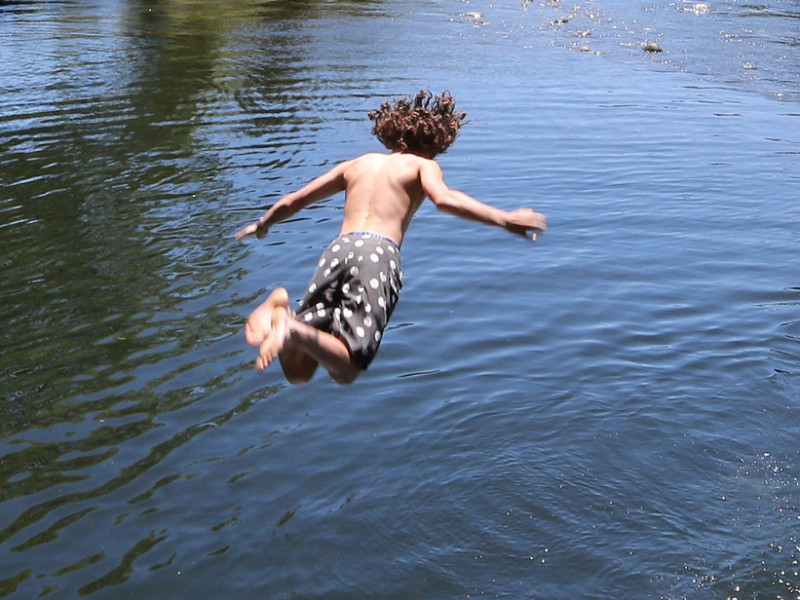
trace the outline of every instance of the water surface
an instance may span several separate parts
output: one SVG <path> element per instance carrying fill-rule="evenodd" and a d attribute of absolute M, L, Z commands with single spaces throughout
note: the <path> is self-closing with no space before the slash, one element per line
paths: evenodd
<path fill-rule="evenodd" d="M 800 127 L 797 2 L 698 3 L 411 1 L 170 3 L 99 0 L 0 3 L 0 243 L 1 253 L 0 597 L 187 598 L 799 598 L 800 283 L 798 278 Z M 322 249 L 338 230 L 341 196 L 311 207 L 258 242 L 236 243 L 231 235 L 281 196 L 340 160 L 377 148 L 365 113 L 384 100 L 424 88 L 451 90 L 471 121 L 441 162 L 449 184 L 503 208 L 530 206 L 549 215 L 550 230 L 536 245 L 423 207 L 403 243 L 405 288 L 377 360 L 355 385 L 342 389 L 321 374 L 306 387 L 290 387 L 276 368 L 258 375 L 241 331 L 248 312 L 277 284 L 299 296 Z M 659 43 L 662 53 L 644 53 L 647 41 Z"/>

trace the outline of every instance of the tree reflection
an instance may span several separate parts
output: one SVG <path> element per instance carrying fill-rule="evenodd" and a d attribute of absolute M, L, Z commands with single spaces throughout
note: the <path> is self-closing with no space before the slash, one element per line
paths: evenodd
<path fill-rule="evenodd" d="M 303 65 L 308 35 L 302 23 L 311 18 L 375 10 L 376 2 L 236 2 L 135 0 L 115 3 L 104 12 L 86 3 L 27 3 L 0 24 L 0 58 L 14 57 L 0 76 L 5 92 L 0 100 L 0 221 L 4 274 L 0 311 L 4 359 L 0 368 L 0 436 L 16 444 L 4 446 L 0 468 L 4 507 L 23 497 L 36 499 L 5 518 L 0 543 L 21 553 L 38 552 L 78 520 L 97 519 L 97 499 L 131 485 L 131 499 L 147 493 L 133 483 L 176 449 L 204 432 L 209 423 L 223 423 L 254 404 L 223 392 L 242 369 L 241 362 L 213 347 L 240 326 L 232 323 L 228 287 L 235 274 L 230 251 L 220 247 L 230 215 L 218 210 L 232 197 L 231 173 L 240 159 L 225 152 L 241 135 L 270 142 L 253 144 L 256 153 L 268 143 L 274 153 L 289 152 L 311 120 L 298 106 L 303 87 L 315 78 Z M 105 558 L 78 562 L 81 569 L 100 565 L 108 574 L 89 586 L 115 585 L 128 577 L 129 558 L 108 554 L 107 560 L 120 562 L 120 569 L 109 571 Z M 161 417 L 213 399 L 215 404 L 199 424 L 191 419 L 164 429 Z M 137 451 L 145 435 L 151 450 Z M 26 575 L 8 585 L 26 586 Z M 40 534 L 27 533 L 38 522 Z M 132 449 L 123 461 L 120 448 Z M 121 464 L 103 468 L 112 458 Z M 175 481 L 175 472 L 161 481 Z"/>

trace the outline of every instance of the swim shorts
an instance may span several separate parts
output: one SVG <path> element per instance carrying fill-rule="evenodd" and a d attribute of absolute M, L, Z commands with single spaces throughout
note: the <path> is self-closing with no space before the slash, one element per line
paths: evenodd
<path fill-rule="evenodd" d="M 297 308 L 295 319 L 338 337 L 347 345 L 351 355 L 365 371 L 376 355 L 386 326 L 397 302 L 402 285 L 402 274 L 399 248 L 391 239 L 367 232 L 356 232 L 342 235 L 333 240 L 322 254 L 315 273 Z"/>

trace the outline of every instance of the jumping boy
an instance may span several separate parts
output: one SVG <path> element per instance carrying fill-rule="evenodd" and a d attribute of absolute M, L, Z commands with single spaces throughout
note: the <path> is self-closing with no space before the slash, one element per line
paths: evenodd
<path fill-rule="evenodd" d="M 375 134 L 391 153 L 369 153 L 339 164 L 300 189 L 283 196 L 261 218 L 235 234 L 238 240 L 254 233 L 259 239 L 266 236 L 270 227 L 311 204 L 339 192 L 345 191 L 344 214 L 339 237 L 332 241 L 319 260 L 317 269 L 294 314 L 285 288 L 276 288 L 250 316 L 244 329 L 247 342 L 260 348 L 256 366 L 261 371 L 278 357 L 287 380 L 294 384 L 310 381 L 320 363 L 339 384 L 351 384 L 375 357 L 385 328 L 398 299 L 402 283 L 400 248 L 410 221 L 427 196 L 441 211 L 474 221 L 499 226 L 535 241 L 537 233 L 546 230 L 546 217 L 528 208 L 507 211 L 492 207 L 446 185 L 435 155 L 445 152 L 457 136 L 467 113 L 456 112 L 454 98 L 447 92 L 437 97 L 422 89 L 413 99 L 399 99 L 393 106 L 386 102 L 369 114 Z"/>

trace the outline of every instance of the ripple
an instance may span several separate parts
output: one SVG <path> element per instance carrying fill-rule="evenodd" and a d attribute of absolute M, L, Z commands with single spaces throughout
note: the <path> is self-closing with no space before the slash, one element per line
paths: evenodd
<path fill-rule="evenodd" d="M 249 598 L 268 588 L 271 597 L 530 597 L 672 597 L 796 595 L 797 454 L 798 344 L 796 245 L 796 110 L 790 110 L 797 70 L 788 66 L 796 16 L 786 4 L 716 5 L 697 15 L 696 3 L 575 5 L 547 2 L 485 6 L 468 17 L 463 3 L 262 3 L 228 6 L 194 0 L 179 4 L 106 3 L 104 14 L 75 2 L 5 3 L 0 8 L 3 95 L 0 99 L 0 223 L 3 253 L 0 454 L 0 548 L 4 569 L 0 593 L 11 598 L 83 594 L 105 599 L 121 595 Z M 341 215 L 341 196 L 319 204 L 276 228 L 263 243 L 234 244 L 230 234 L 281 196 L 342 158 L 377 147 L 364 114 L 381 99 L 424 87 L 452 89 L 472 120 L 442 164 L 451 185 L 506 209 L 531 204 L 549 215 L 552 229 L 535 245 L 437 213 L 429 203 L 421 209 L 403 247 L 407 284 L 379 358 L 354 386 L 340 389 L 321 374 L 306 387 L 288 387 L 277 368 L 257 375 L 240 331 L 248 310 L 277 283 L 299 291 Z M 645 56 L 641 45 L 652 37 L 665 51 Z"/>

